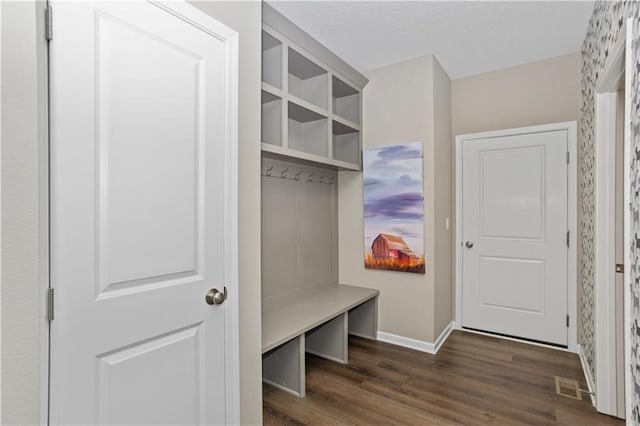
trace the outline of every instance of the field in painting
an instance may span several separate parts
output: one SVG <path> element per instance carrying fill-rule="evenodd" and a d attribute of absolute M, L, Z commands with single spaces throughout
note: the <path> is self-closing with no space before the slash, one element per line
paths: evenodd
<path fill-rule="evenodd" d="M 424 257 L 414 258 L 407 262 L 400 262 L 394 258 L 380 258 L 376 259 L 371 253 L 365 255 L 365 268 L 372 269 L 388 270 L 424 274 L 425 272 L 425 261 Z"/>

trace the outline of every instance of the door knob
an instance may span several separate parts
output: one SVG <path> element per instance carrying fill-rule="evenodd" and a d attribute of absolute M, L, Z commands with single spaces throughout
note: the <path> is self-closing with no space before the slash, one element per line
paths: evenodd
<path fill-rule="evenodd" d="M 208 305 L 218 305 L 223 304 L 227 297 L 227 290 L 224 286 L 224 293 L 215 288 L 208 290 L 205 296 L 205 300 Z"/>
<path fill-rule="evenodd" d="M 465 246 L 468 248 L 472 248 L 474 244 L 472 243 L 474 242 L 468 241 L 465 244 Z"/>

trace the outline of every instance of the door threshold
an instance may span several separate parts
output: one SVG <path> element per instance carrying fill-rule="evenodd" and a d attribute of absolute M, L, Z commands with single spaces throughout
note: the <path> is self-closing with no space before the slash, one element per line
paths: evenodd
<path fill-rule="evenodd" d="M 528 339 L 506 335 L 498 333 L 485 331 L 466 327 L 461 327 L 460 330 L 466 332 L 498 338 L 531 345 L 553 349 L 565 352 L 577 353 L 569 350 L 567 346 L 551 344 L 549 343 Z"/>

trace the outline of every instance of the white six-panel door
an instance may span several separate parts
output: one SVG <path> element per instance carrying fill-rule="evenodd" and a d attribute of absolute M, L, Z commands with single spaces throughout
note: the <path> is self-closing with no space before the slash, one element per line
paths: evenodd
<path fill-rule="evenodd" d="M 567 131 L 558 130 L 463 141 L 462 151 L 462 257 L 462 326 L 469 328 L 562 345 L 567 344 Z"/>
<path fill-rule="evenodd" d="M 50 417 L 52 424 L 219 424 L 227 422 L 226 367 L 235 361 L 225 358 L 226 305 L 205 304 L 205 293 L 213 287 L 222 291 L 232 278 L 235 253 L 229 251 L 229 204 L 234 199 L 227 172 L 234 169 L 227 161 L 235 139 L 229 125 L 233 113 L 232 61 L 235 33 L 219 24 L 213 29 L 198 25 L 174 10 L 184 10 L 186 4 L 164 5 L 139 1 L 122 2 L 53 2 L 53 39 L 50 44 L 51 132 L 51 284 L 55 291 L 55 318 L 51 324 Z"/>

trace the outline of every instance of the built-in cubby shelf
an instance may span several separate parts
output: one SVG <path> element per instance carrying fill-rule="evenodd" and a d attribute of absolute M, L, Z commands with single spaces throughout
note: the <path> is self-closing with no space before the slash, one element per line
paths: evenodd
<path fill-rule="evenodd" d="M 288 49 L 288 93 L 319 107 L 327 110 L 328 94 L 328 72 L 323 68 L 290 47 Z"/>
<path fill-rule="evenodd" d="M 357 89 L 341 80 L 334 75 L 332 78 L 332 105 L 334 114 L 347 120 L 360 125 L 360 93 Z"/>
<path fill-rule="evenodd" d="M 361 170 L 361 89 L 325 62 L 317 58 L 271 27 L 264 25 L 262 35 L 262 151 L 264 156 L 341 170 Z"/>
<path fill-rule="evenodd" d="M 282 75 L 283 47 L 282 42 L 266 31 L 262 31 L 262 81 L 267 83 L 272 86 L 277 88 L 282 89 Z"/>
<path fill-rule="evenodd" d="M 328 131 L 328 118 L 316 112 L 289 101 L 288 106 L 288 148 L 294 150 L 323 157 L 328 157 L 327 137 Z"/>
<path fill-rule="evenodd" d="M 268 2 L 262 2 L 263 31 L 261 169 L 261 232 L 259 244 L 263 247 L 261 304 L 262 344 L 262 374 L 263 382 L 300 397 L 305 395 L 305 358 L 307 353 L 345 364 L 348 360 L 349 334 L 375 340 L 378 332 L 377 309 L 379 290 L 339 284 L 339 223 L 338 200 L 341 187 L 340 171 L 361 172 L 362 120 L 362 90 L 368 82 L 364 76 L 270 6 Z"/>
<path fill-rule="evenodd" d="M 360 132 L 354 128 L 334 120 L 332 124 L 332 138 L 333 158 L 336 160 L 348 163 L 359 164 L 360 160 Z"/>
<path fill-rule="evenodd" d="M 282 98 L 268 91 L 262 90 L 262 98 L 261 121 L 262 119 L 261 136 L 262 142 L 273 145 L 282 146 Z"/>

